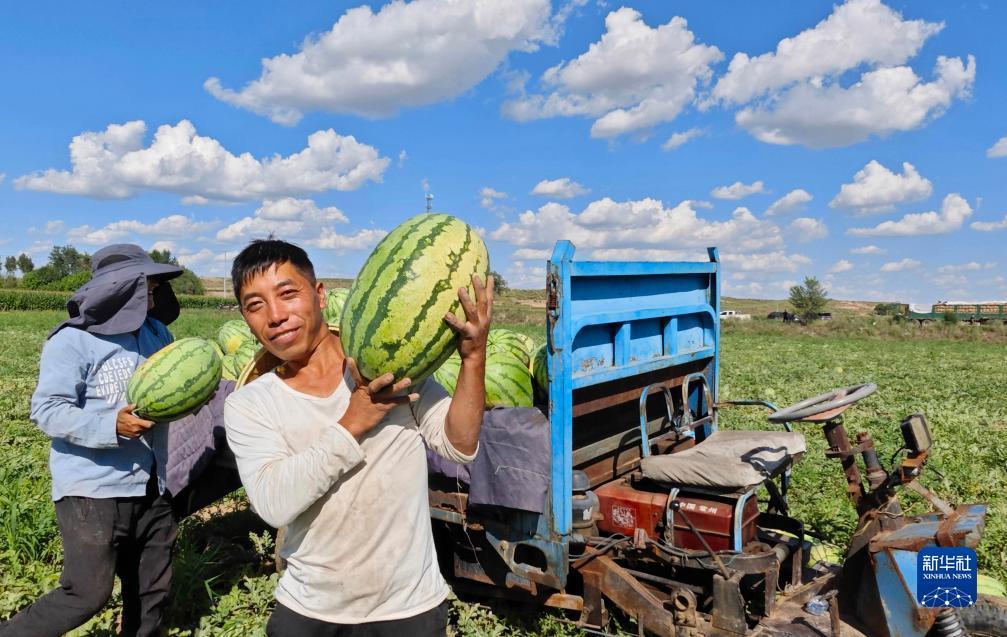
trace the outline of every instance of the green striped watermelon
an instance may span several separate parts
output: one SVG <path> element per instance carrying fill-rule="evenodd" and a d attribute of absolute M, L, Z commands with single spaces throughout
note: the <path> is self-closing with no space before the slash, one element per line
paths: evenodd
<path fill-rule="evenodd" d="M 488 332 L 487 345 L 487 353 L 500 352 L 505 352 L 510 354 L 515 357 L 527 366 L 530 362 L 530 354 L 523 340 L 519 334 L 510 330 L 501 328 L 493 328 Z"/>
<path fill-rule="evenodd" d="M 537 389 L 543 397 L 547 397 L 549 389 L 548 360 L 547 357 L 547 345 L 544 344 L 535 351 L 532 361 L 532 372 L 534 381 Z"/>
<path fill-rule="evenodd" d="M 486 408 L 499 406 L 508 407 L 530 407 L 534 404 L 531 372 L 526 365 L 510 354 L 505 352 L 494 352 L 487 355 L 485 378 L 486 396 Z"/>
<path fill-rule="evenodd" d="M 260 349 L 260 346 L 257 340 L 245 341 L 232 355 L 232 369 L 235 375 L 235 380 L 238 377 Z"/>
<path fill-rule="evenodd" d="M 147 419 L 161 421 L 175 419 L 194 410 L 206 402 L 216 389 L 221 377 L 221 360 L 208 340 L 193 337 L 178 340 L 159 350 L 136 369 L 127 386 L 127 401 L 136 405 L 134 413 Z"/>
<path fill-rule="evenodd" d="M 518 338 L 524 343 L 527 352 L 530 356 L 535 353 L 536 348 L 534 339 L 532 337 L 522 333 L 515 332 Z"/>
<path fill-rule="evenodd" d="M 256 340 L 250 329 L 244 320 L 238 319 L 228 321 L 219 329 L 217 339 L 220 346 L 225 354 L 232 354 L 247 340 Z"/>
<path fill-rule="evenodd" d="M 434 372 L 433 377 L 437 382 L 447 390 L 449 394 L 453 396 L 455 392 L 457 380 L 460 370 L 461 361 L 459 355 L 455 352 Z"/>
<path fill-rule="evenodd" d="M 229 354 L 222 357 L 222 379 L 236 381 L 240 375 L 240 371 L 235 368 L 234 354 Z"/>
<path fill-rule="evenodd" d="M 326 306 L 323 312 L 326 323 L 330 325 L 339 325 L 342 314 L 342 310 L 349 291 L 347 288 L 336 288 L 326 292 Z"/>
<path fill-rule="evenodd" d="M 485 279 L 490 265 L 485 243 L 473 229 L 457 218 L 446 214 L 425 213 L 412 217 L 390 232 L 376 247 L 362 267 L 347 297 L 340 325 L 340 335 L 345 353 L 356 360 L 361 374 L 366 378 L 374 378 L 390 371 L 397 379 L 407 377 L 417 382 L 430 375 L 448 358 L 455 347 L 455 333 L 443 319 L 447 311 L 463 317 L 457 290 L 464 285 L 474 299 L 471 283 L 472 274 Z"/>

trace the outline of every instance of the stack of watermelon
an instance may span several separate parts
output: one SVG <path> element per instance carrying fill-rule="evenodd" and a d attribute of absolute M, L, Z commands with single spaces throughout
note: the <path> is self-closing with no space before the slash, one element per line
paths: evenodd
<path fill-rule="evenodd" d="M 533 340 L 529 337 L 503 328 L 492 328 L 488 336 L 487 343 L 487 356 L 485 377 L 486 407 L 531 407 L 534 402 L 533 383 L 531 367 Z M 434 374 L 434 378 L 453 395 L 460 369 L 460 359 L 455 352 Z"/>
<path fill-rule="evenodd" d="M 342 313 L 349 291 L 347 288 L 336 288 L 326 292 L 326 306 L 323 311 L 324 319 L 329 326 L 338 326 L 342 317 Z"/>
<path fill-rule="evenodd" d="M 252 359 L 259 348 L 259 343 L 244 320 L 236 319 L 225 322 L 218 332 L 217 341 L 223 354 L 222 358 L 223 378 L 229 380 L 237 380 L 246 366 Z"/>

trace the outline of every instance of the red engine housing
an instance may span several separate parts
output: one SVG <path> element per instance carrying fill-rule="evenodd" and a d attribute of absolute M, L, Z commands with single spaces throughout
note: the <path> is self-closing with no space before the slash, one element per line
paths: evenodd
<path fill-rule="evenodd" d="M 703 543 L 692 531 L 682 514 L 684 513 L 714 551 L 739 549 L 756 538 L 756 521 L 759 515 L 757 499 L 753 491 L 731 494 L 701 494 L 682 491 L 675 498 L 680 504 L 680 510 L 674 513 L 671 541 L 675 547 L 693 550 L 705 550 Z M 665 524 L 665 515 L 669 494 L 637 490 L 624 479 L 611 482 L 595 489 L 600 502 L 598 527 L 601 532 L 631 536 L 640 528 L 651 537 L 659 537 Z"/>

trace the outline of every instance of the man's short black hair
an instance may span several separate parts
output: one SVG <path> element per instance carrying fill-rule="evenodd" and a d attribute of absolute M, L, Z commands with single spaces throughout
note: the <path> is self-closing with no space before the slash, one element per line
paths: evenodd
<path fill-rule="evenodd" d="M 240 305 L 242 287 L 253 277 L 262 273 L 274 266 L 289 262 L 314 285 L 316 281 L 314 268 L 306 252 L 298 246 L 285 241 L 270 238 L 254 240 L 239 253 L 234 259 L 231 272 L 232 282 L 235 296 Z"/>

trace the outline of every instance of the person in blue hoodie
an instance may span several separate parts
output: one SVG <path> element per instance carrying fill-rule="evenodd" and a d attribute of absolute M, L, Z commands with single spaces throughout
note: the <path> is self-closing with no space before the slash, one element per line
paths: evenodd
<path fill-rule="evenodd" d="M 120 579 L 123 603 L 121 635 L 158 635 L 171 582 L 171 554 L 177 528 L 165 479 L 168 431 L 166 423 L 154 423 L 135 414 L 124 398 L 128 380 L 142 361 L 174 340 L 166 326 L 179 316 L 179 305 L 168 281 L 183 272 L 178 266 L 155 263 L 140 246 L 123 244 L 104 247 L 92 256 L 92 279 L 73 295 L 67 305 L 70 316 L 50 333 L 41 355 L 39 381 L 31 403 L 31 419 L 51 440 L 50 462 L 53 500 L 64 548 L 64 564 L 59 586 L 0 626 L 1 637 L 56 637 L 82 624 L 102 609 L 111 595 L 116 574 Z"/>

